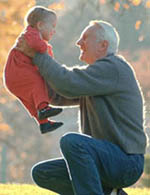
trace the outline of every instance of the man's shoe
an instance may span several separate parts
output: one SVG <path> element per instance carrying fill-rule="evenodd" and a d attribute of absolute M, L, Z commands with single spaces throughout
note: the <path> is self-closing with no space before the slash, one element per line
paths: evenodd
<path fill-rule="evenodd" d="M 120 189 L 113 189 L 113 190 L 110 195 L 128 195 L 124 190 Z"/>
<path fill-rule="evenodd" d="M 64 124 L 61 122 L 53 122 L 52 124 L 49 122 L 41 124 L 40 125 L 40 130 L 42 134 L 49 132 L 51 132 L 58 128 L 62 126 Z"/>
<path fill-rule="evenodd" d="M 110 195 L 117 195 L 117 189 L 113 189 L 113 190 Z"/>
<path fill-rule="evenodd" d="M 36 114 L 38 114 L 38 118 L 39 120 L 46 119 L 46 118 L 54 116 L 62 112 L 62 108 L 55 108 L 47 106 L 46 108 L 39 110 L 38 109 L 38 113 Z"/>
<path fill-rule="evenodd" d="M 117 190 L 117 195 L 128 195 L 124 190 L 120 189 Z"/>

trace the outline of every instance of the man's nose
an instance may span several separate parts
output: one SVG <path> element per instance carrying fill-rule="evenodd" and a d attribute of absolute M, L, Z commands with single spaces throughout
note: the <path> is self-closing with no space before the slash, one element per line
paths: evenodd
<path fill-rule="evenodd" d="M 82 42 L 82 40 L 80 39 L 76 41 L 76 45 L 79 46 L 81 46 Z"/>

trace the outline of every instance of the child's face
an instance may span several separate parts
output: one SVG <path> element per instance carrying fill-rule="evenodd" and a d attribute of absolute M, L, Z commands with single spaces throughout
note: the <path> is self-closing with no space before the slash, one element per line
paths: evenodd
<path fill-rule="evenodd" d="M 43 39 L 46 41 L 50 41 L 52 38 L 52 36 L 56 33 L 55 29 L 57 20 L 55 16 L 52 16 L 45 21 L 47 22 L 43 22 L 42 21 L 41 26 L 39 30 L 41 34 Z"/>

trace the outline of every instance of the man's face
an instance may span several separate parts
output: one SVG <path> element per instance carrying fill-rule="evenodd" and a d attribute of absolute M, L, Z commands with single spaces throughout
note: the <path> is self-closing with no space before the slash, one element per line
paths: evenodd
<path fill-rule="evenodd" d="M 91 64 L 95 62 L 99 57 L 98 58 L 98 53 L 100 45 L 100 43 L 101 42 L 97 41 L 96 32 L 98 27 L 95 25 L 91 25 L 93 26 L 87 26 L 82 33 L 79 39 L 76 44 L 80 47 L 80 53 L 81 51 L 79 59 L 82 61 L 87 62 L 85 63 Z"/>

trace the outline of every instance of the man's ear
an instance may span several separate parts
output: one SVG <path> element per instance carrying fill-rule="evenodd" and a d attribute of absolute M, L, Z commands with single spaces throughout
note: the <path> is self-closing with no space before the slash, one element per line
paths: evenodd
<path fill-rule="evenodd" d="M 99 45 L 100 43 L 99 47 L 99 51 L 107 51 L 109 44 L 110 43 L 106 40 L 104 40 L 100 41 Z"/>

